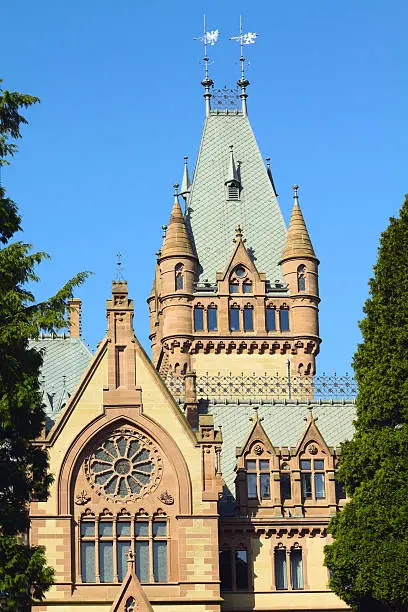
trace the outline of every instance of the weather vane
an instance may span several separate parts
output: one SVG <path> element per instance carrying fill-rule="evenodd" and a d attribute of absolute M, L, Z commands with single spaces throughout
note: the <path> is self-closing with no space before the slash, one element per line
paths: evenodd
<path fill-rule="evenodd" d="M 245 62 L 245 58 L 243 54 L 243 49 L 244 45 L 255 44 L 258 34 L 254 32 L 250 32 L 244 33 L 242 23 L 242 17 L 240 14 L 240 32 L 238 36 L 230 37 L 230 41 L 231 40 L 239 42 L 240 46 L 241 75 L 241 80 L 244 81 L 245 79 L 245 70 L 244 66 Z"/>
<path fill-rule="evenodd" d="M 117 254 L 117 264 L 116 268 L 117 272 L 117 281 L 120 282 L 123 280 L 121 272 L 122 272 L 122 265 L 121 258 L 122 260 L 122 255 L 119 251 Z"/>
<path fill-rule="evenodd" d="M 204 14 L 204 20 L 203 35 L 200 37 L 195 37 L 194 40 L 198 40 L 203 43 L 204 51 L 204 55 L 203 59 L 205 64 L 205 81 L 207 81 L 209 77 L 208 76 L 208 64 L 209 60 L 207 52 L 207 45 L 214 46 L 218 40 L 219 34 L 219 29 L 215 30 L 207 31 L 206 21 L 206 17 Z"/>

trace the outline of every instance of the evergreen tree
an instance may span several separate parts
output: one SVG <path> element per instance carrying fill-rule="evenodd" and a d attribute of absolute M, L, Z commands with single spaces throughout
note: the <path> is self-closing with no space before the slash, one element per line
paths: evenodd
<path fill-rule="evenodd" d="M 44 302 L 37 304 L 27 285 L 37 281 L 36 266 L 48 256 L 44 253 L 32 253 L 31 245 L 20 241 L 10 242 L 15 233 L 22 228 L 17 206 L 6 194 L 5 188 L 0 186 L 0 472 L 0 609 L 19 612 L 29 610 L 32 600 L 41 600 L 53 581 L 53 570 L 47 566 L 43 547 L 30 547 L 27 536 L 29 524 L 29 503 L 31 499 L 46 496 L 52 477 L 47 473 L 48 463 L 46 450 L 31 442 L 42 433 L 45 417 L 39 383 L 42 355 L 29 346 L 29 339 L 38 336 L 41 330 L 54 331 L 66 325 L 67 302 L 76 286 L 83 282 L 88 273 L 81 273 L 62 287 L 55 296 Z M 38 102 L 36 97 L 4 90 L 0 86 L 0 167 L 9 164 L 9 160 L 17 151 L 16 140 L 21 138 L 20 126 L 28 122 L 19 111 Z"/>
<path fill-rule="evenodd" d="M 356 609 L 374 612 L 378 610 L 404 612 L 408 610 L 408 574 L 406 567 L 408 556 L 408 301 L 408 195 L 398 218 L 390 218 L 390 224 L 381 236 L 377 262 L 374 268 L 374 275 L 369 284 L 370 296 L 364 306 L 365 318 L 359 323 L 364 341 L 358 346 L 353 363 L 359 391 L 356 402 L 357 416 L 353 439 L 343 444 L 338 477 L 351 499 L 337 516 L 333 518 L 328 528 L 335 541 L 325 549 L 325 561 L 331 573 L 330 587 L 345 601 Z"/>

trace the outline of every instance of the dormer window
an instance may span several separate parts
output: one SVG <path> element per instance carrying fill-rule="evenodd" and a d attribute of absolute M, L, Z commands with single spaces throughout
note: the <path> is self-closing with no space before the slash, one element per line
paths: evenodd
<path fill-rule="evenodd" d="M 234 183 L 229 183 L 227 186 L 227 200 L 232 201 L 239 201 L 240 197 L 240 188 L 238 183 L 232 182 Z"/>

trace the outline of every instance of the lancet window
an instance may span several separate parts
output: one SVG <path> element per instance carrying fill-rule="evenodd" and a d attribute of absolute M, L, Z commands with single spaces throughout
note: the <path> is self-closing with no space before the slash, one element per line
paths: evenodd
<path fill-rule="evenodd" d="M 238 305 L 234 304 L 232 304 L 229 309 L 229 318 L 230 330 L 233 331 L 239 331 L 240 329 L 240 309 Z"/>
<path fill-rule="evenodd" d="M 80 520 L 80 561 L 82 582 L 89 583 L 119 583 L 123 581 L 127 570 L 128 554 L 131 550 L 135 557 L 135 570 L 138 578 L 142 583 L 157 582 L 167 582 L 168 568 L 167 560 L 168 552 L 168 524 L 166 516 L 116 517 L 107 512 L 100 518 L 85 516 Z"/>
<path fill-rule="evenodd" d="M 194 331 L 203 331 L 204 329 L 204 310 L 202 305 L 198 305 L 194 307 Z"/>
<path fill-rule="evenodd" d="M 175 268 L 175 289 L 178 290 L 183 290 L 184 288 L 184 268 L 183 264 L 179 263 L 178 263 Z"/>
<path fill-rule="evenodd" d="M 215 305 L 211 304 L 207 309 L 207 327 L 208 331 L 216 331 L 217 329 L 217 308 Z"/>
<path fill-rule="evenodd" d="M 280 331 L 288 331 L 290 330 L 289 319 L 289 308 L 286 306 L 282 306 L 279 310 L 279 323 Z"/>
<path fill-rule="evenodd" d="M 268 332 L 271 331 L 276 331 L 276 309 L 273 305 L 268 305 L 266 309 L 266 329 Z"/>
<path fill-rule="evenodd" d="M 304 265 L 300 265 L 297 270 L 297 274 L 298 292 L 302 292 L 306 291 L 306 268 Z"/>
<path fill-rule="evenodd" d="M 244 330 L 245 331 L 253 331 L 254 327 L 253 322 L 253 307 L 250 305 L 246 305 L 243 310 Z"/>
<path fill-rule="evenodd" d="M 281 464 L 280 479 L 280 487 L 281 501 L 283 504 L 286 500 L 290 500 L 292 497 L 291 474 L 289 465 L 285 462 Z"/>

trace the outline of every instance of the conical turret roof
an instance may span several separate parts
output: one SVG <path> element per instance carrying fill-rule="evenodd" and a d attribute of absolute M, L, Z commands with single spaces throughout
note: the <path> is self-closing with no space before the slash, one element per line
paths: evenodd
<path fill-rule="evenodd" d="M 299 204 L 297 192 L 298 187 L 294 185 L 294 203 L 286 240 L 282 256 L 282 261 L 291 258 L 300 258 L 304 257 L 317 259 L 310 239 L 310 237 Z"/>
<path fill-rule="evenodd" d="M 183 256 L 196 257 L 186 228 L 184 216 L 180 207 L 178 191 L 178 185 L 174 187 L 176 189 L 174 202 L 163 246 L 161 252 L 161 258 L 171 256 Z"/>

